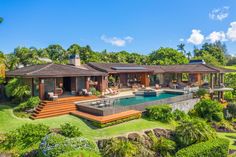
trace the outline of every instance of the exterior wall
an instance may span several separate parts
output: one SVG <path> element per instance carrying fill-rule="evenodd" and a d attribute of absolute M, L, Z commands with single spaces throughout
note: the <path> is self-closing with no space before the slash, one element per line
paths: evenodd
<path fill-rule="evenodd" d="M 76 91 L 76 77 L 71 77 L 71 91 Z"/>
<path fill-rule="evenodd" d="M 150 84 L 150 78 L 148 77 L 150 77 L 148 73 L 144 73 L 142 74 L 141 75 L 141 84 L 142 84 L 146 87 L 148 87 Z"/>

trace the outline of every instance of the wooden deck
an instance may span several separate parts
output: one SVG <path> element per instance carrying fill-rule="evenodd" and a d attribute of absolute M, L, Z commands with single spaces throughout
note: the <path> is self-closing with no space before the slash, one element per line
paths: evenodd
<path fill-rule="evenodd" d="M 51 117 L 60 115 L 69 114 L 70 112 L 77 111 L 77 108 L 75 102 L 84 101 L 88 100 L 97 99 L 97 97 L 95 96 L 72 96 L 74 97 L 60 98 L 55 101 L 42 101 L 40 105 L 36 108 L 34 112 L 31 116 L 32 119 L 37 119 Z"/>
<path fill-rule="evenodd" d="M 95 121 L 100 123 L 102 124 L 107 123 L 118 120 L 126 118 L 137 115 L 141 115 L 142 112 L 141 111 L 133 110 L 129 110 L 127 111 L 126 111 L 110 115 L 106 116 L 97 116 L 90 114 L 78 111 L 75 111 L 71 112 L 71 114 L 77 116 L 91 121 Z"/>

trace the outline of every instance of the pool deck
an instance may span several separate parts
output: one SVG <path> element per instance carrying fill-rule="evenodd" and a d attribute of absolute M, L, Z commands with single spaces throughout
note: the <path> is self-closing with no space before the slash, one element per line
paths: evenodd
<path fill-rule="evenodd" d="M 143 114 L 142 113 L 141 111 L 133 110 L 129 110 L 127 111 L 126 111 L 110 115 L 106 116 L 97 116 L 83 112 L 77 111 L 71 112 L 72 115 L 77 116 L 81 118 L 83 118 L 91 121 L 95 121 L 100 123 L 103 124 L 111 122 L 118 120 L 123 119 L 134 116 L 139 115 Z"/>

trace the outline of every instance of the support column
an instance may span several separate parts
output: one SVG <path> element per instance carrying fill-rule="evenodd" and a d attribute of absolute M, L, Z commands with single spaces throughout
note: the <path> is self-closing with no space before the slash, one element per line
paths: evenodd
<path fill-rule="evenodd" d="M 39 98 L 42 100 L 46 99 L 45 98 L 44 83 L 44 79 L 39 79 Z"/>
<path fill-rule="evenodd" d="M 89 85 L 90 77 L 85 77 L 86 81 L 85 79 L 85 87 L 88 91 L 89 89 Z"/>
<path fill-rule="evenodd" d="M 34 96 L 34 78 L 32 78 L 31 85 L 32 85 L 31 88 L 32 86 L 31 90 L 31 92 L 32 90 L 31 95 Z"/>

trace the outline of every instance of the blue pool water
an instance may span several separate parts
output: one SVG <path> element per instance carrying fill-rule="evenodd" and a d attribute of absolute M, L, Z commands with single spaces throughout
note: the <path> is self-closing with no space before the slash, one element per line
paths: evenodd
<path fill-rule="evenodd" d="M 147 102 L 154 101 L 167 98 L 173 97 L 181 95 L 182 94 L 176 93 L 159 93 L 155 96 L 147 97 L 141 96 L 137 96 L 126 98 L 122 98 L 116 99 L 115 104 L 115 105 L 126 106 L 134 105 Z"/>

